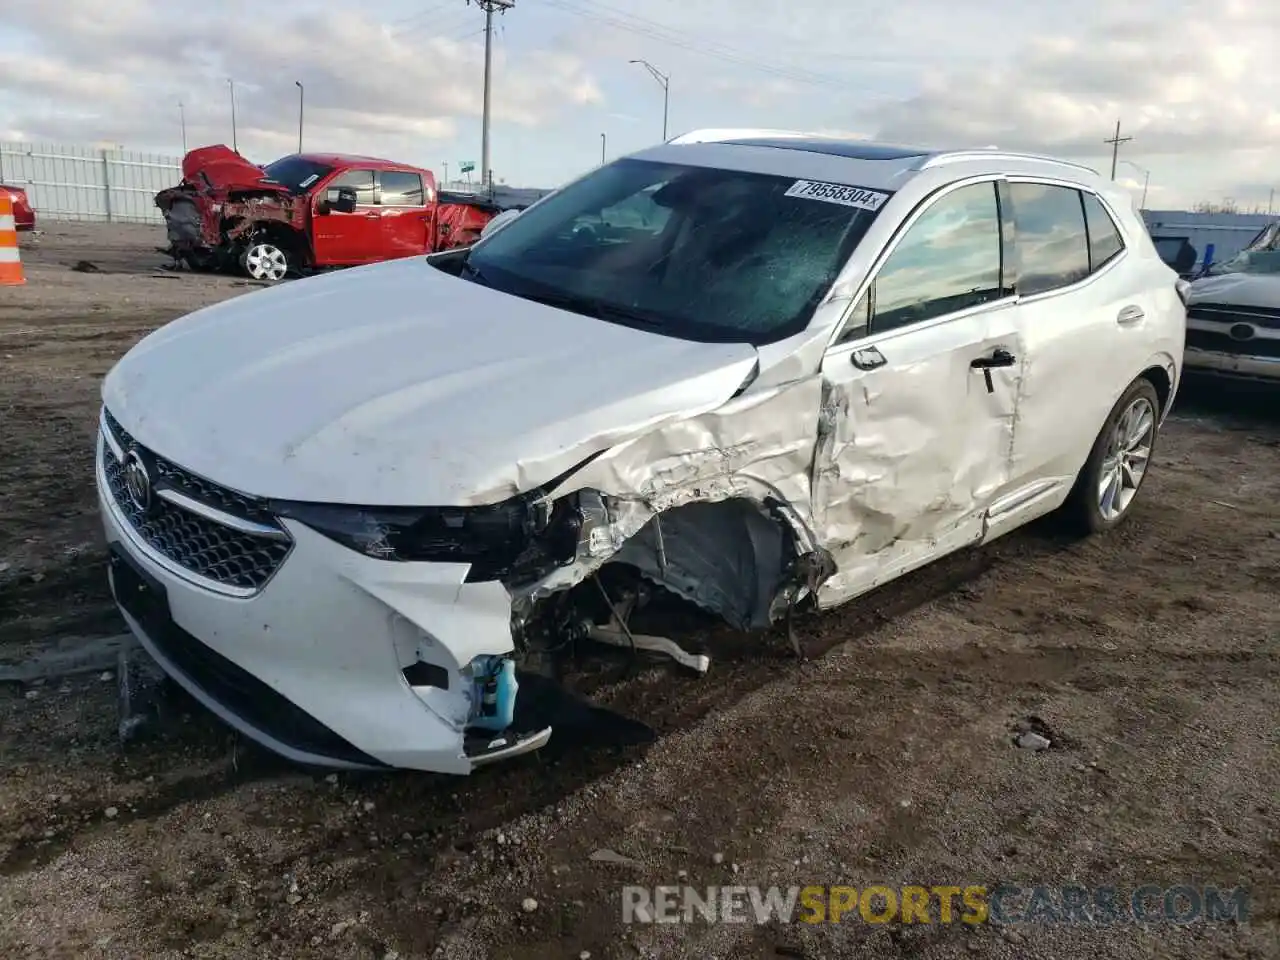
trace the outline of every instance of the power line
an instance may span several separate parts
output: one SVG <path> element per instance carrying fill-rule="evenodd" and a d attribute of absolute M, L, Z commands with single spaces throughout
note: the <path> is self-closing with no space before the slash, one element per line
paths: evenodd
<path fill-rule="evenodd" d="M 697 54 L 710 57 L 796 83 L 839 89 L 848 93 L 852 81 L 800 68 L 793 68 L 763 60 L 744 50 L 666 26 L 650 19 L 621 11 L 594 0 L 541 0 L 542 4 L 610 27 Z M 903 62 L 911 58 L 865 55 L 861 56 L 841 56 L 842 61 L 891 64 Z M 899 99 L 891 94 L 860 92 L 862 96 L 880 99 Z"/>
<path fill-rule="evenodd" d="M 452 6 L 451 0 L 444 0 L 441 2 L 437 3 L 420 12 L 390 21 L 385 25 L 394 27 L 423 20 Z M 392 30 L 393 33 L 399 32 Z"/>
<path fill-rule="evenodd" d="M 598 0 L 573 0 L 578 4 L 583 5 L 664 33 L 690 40 L 702 46 L 710 46 L 731 54 L 757 60 L 756 56 L 749 51 L 722 43 L 708 40 L 702 36 L 670 27 L 658 21 L 620 10 Z M 837 59 L 850 62 L 896 64 L 918 61 L 930 62 L 935 58 L 924 55 L 912 56 L 842 53 Z M 956 58 L 978 62 L 989 63 L 989 55 Z"/>
<path fill-rule="evenodd" d="M 600 14 L 564 0 L 541 0 L 542 4 L 585 19 L 674 47 L 759 71 L 778 78 L 808 85 L 848 88 L 848 83 L 805 71 L 789 69 L 744 56 L 709 41 L 698 41 L 691 37 L 686 39 L 676 32 L 656 25 L 652 27 L 640 22 L 629 22 L 616 16 Z"/>

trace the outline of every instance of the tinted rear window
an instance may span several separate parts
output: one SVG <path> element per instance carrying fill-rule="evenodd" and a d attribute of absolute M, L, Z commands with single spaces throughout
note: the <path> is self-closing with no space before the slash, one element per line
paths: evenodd
<path fill-rule="evenodd" d="M 1123 241 L 1113 220 L 1099 199 L 1091 193 L 1084 193 L 1083 197 L 1089 241 L 1091 269 L 1096 271 L 1120 253 L 1124 247 Z"/>
<path fill-rule="evenodd" d="M 424 190 L 421 176 L 417 173 L 393 171 L 383 171 L 379 174 L 381 185 L 381 201 L 382 205 L 405 206 L 420 206 L 424 204 Z"/>

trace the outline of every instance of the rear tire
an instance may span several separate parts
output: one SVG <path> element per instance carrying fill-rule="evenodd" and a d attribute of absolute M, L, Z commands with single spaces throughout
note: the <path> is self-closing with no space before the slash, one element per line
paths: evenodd
<path fill-rule="evenodd" d="M 1109 414 L 1062 510 L 1061 516 L 1073 533 L 1085 536 L 1113 529 L 1126 519 L 1148 473 L 1159 430 L 1160 402 L 1154 386 L 1146 378 L 1138 378 L 1126 389 Z"/>

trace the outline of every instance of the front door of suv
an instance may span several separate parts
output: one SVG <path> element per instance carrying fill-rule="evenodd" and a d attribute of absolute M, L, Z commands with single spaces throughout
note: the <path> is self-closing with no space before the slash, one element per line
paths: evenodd
<path fill-rule="evenodd" d="M 927 200 L 898 233 L 858 305 L 822 361 L 823 400 L 814 465 L 813 513 L 819 536 L 840 568 L 821 590 L 820 603 L 831 606 L 982 537 L 987 507 L 1008 488 L 1015 402 L 1023 370 L 1010 271 L 1004 269 L 1011 247 L 1001 223 L 996 184 L 990 180 L 952 185 Z"/>

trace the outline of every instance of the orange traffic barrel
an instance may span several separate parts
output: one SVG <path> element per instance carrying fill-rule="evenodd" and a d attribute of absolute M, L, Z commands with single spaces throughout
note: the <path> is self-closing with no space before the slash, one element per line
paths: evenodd
<path fill-rule="evenodd" d="M 12 200 L 6 191 L 0 191 L 0 285 L 21 285 L 25 283 L 20 257 Z"/>

